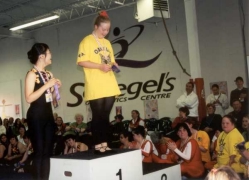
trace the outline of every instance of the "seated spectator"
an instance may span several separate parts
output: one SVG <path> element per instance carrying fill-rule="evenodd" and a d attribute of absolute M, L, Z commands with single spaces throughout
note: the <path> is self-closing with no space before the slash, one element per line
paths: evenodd
<path fill-rule="evenodd" d="M 110 125 L 110 134 L 111 138 L 110 136 L 111 141 L 110 146 L 112 148 L 119 148 L 120 146 L 120 133 L 124 131 L 124 124 L 122 123 L 123 117 L 121 114 L 114 116 L 115 120 L 115 123 Z"/>
<path fill-rule="evenodd" d="M 243 131 L 242 125 L 242 121 L 243 117 L 247 114 L 243 111 L 242 110 L 242 105 L 240 101 L 239 100 L 235 100 L 234 102 L 233 100 L 233 108 L 234 110 L 228 114 L 232 116 L 233 116 L 235 120 L 235 125 L 238 130 L 242 133 Z"/>
<path fill-rule="evenodd" d="M 121 144 L 120 149 L 135 149 L 136 145 L 136 143 L 137 142 L 133 141 L 132 135 L 131 133 L 127 131 L 124 131 L 120 133 L 120 141 L 122 145 Z"/>
<path fill-rule="evenodd" d="M 249 131 L 248 133 L 249 129 L 249 115 L 245 115 L 242 120 L 242 127 L 243 131 L 242 135 L 244 138 L 246 142 L 249 141 Z"/>
<path fill-rule="evenodd" d="M 66 126 L 64 136 L 68 135 L 69 134 L 78 135 L 76 136 L 81 136 L 84 132 L 86 128 L 86 123 L 83 122 L 83 118 L 84 119 L 82 114 L 76 114 L 75 117 L 76 122 L 71 123 L 69 126 Z"/>
<path fill-rule="evenodd" d="M 3 122 L 0 116 L 0 136 L 2 134 L 6 134 L 6 129 L 4 125 L 3 126 Z"/>
<path fill-rule="evenodd" d="M 240 160 L 239 162 L 241 156 L 236 148 L 236 144 L 243 142 L 244 140 L 243 136 L 240 133 L 235 126 L 235 119 L 230 115 L 225 115 L 222 120 L 222 127 L 223 131 L 219 136 L 217 142 L 216 150 L 217 152 L 217 164 L 214 165 L 214 168 L 218 168 L 225 165 L 229 165 L 234 171 L 238 173 L 242 173 L 244 172 L 243 165 L 241 165 Z"/>
<path fill-rule="evenodd" d="M 144 121 L 140 116 L 140 115 L 139 111 L 135 110 L 132 110 L 131 114 L 132 118 L 129 124 L 129 131 L 133 131 L 131 130 L 133 129 L 139 126 L 139 125 L 145 127 L 145 125 Z"/>
<path fill-rule="evenodd" d="M 22 124 L 25 128 L 26 131 L 28 131 L 28 126 L 27 119 L 26 118 L 22 118 Z"/>
<path fill-rule="evenodd" d="M 217 169 L 213 169 L 210 171 L 205 179 L 206 180 L 241 180 L 239 176 L 231 167 L 227 166 L 223 166 Z"/>
<path fill-rule="evenodd" d="M 203 163 L 209 162 L 211 160 L 210 153 L 209 148 L 210 150 L 210 140 L 208 135 L 205 131 L 199 130 L 198 132 L 198 126 L 195 120 L 193 120 L 190 118 L 188 118 L 185 122 L 189 126 L 192 136 L 191 134 L 191 138 L 196 140 L 199 146 L 200 152 L 201 150 L 201 158 Z"/>
<path fill-rule="evenodd" d="M 6 128 L 7 133 L 6 131 L 7 138 L 8 137 L 13 136 L 14 132 L 13 134 L 14 121 L 14 118 L 12 117 L 11 116 L 8 120 L 8 128 Z"/>
<path fill-rule="evenodd" d="M 64 142 L 63 135 L 65 132 L 66 125 L 63 122 L 63 121 L 62 117 L 57 117 L 56 120 L 56 125 L 55 140 L 55 144 L 54 155 L 59 155 L 63 153 L 64 147 Z"/>
<path fill-rule="evenodd" d="M 80 142 L 76 142 L 75 139 L 75 135 L 69 134 L 64 137 L 65 143 L 64 155 L 65 154 L 69 154 L 79 152 L 86 151 L 88 150 L 88 146 L 83 143 Z"/>
<path fill-rule="evenodd" d="M 13 128 L 12 126 L 12 131 L 15 136 L 18 136 L 19 134 L 19 128 L 22 124 L 20 118 L 17 118 L 14 123 Z"/>
<path fill-rule="evenodd" d="M 9 142 L 7 138 L 6 134 L 1 134 L 0 137 L 0 165 L 3 165 L 4 161 L 4 159 L 8 153 L 8 150 Z"/>
<path fill-rule="evenodd" d="M 191 139 L 191 132 L 187 124 L 185 123 L 180 123 L 176 128 L 177 134 L 180 138 L 176 143 L 172 142 L 168 142 L 167 145 L 169 149 L 175 152 L 174 156 L 168 157 L 167 156 L 168 163 L 179 163 L 181 167 L 181 175 L 189 178 L 198 178 L 202 176 L 203 176 L 204 172 L 205 172 L 201 157 L 201 152 L 199 148 L 198 144 L 195 139 Z"/>
<path fill-rule="evenodd" d="M 133 137 L 136 142 L 137 142 L 136 149 L 141 149 L 142 155 L 142 161 L 145 162 L 150 163 L 152 162 L 153 146 L 151 141 L 145 139 L 146 137 L 146 132 L 144 127 L 139 125 L 140 126 L 138 126 L 132 130 Z"/>
<path fill-rule="evenodd" d="M 30 136 L 28 132 L 23 136 L 24 141 L 27 146 L 26 150 L 21 160 L 14 165 L 15 167 L 14 171 L 21 172 L 30 172 L 31 174 L 32 169 L 32 165 L 31 167 L 34 157 L 34 153 L 33 153 L 34 151 L 30 140 Z"/>
<path fill-rule="evenodd" d="M 215 114 L 215 112 L 216 108 L 214 104 L 207 104 L 206 106 L 207 112 L 207 116 L 202 119 L 201 124 L 199 129 L 205 131 L 207 133 L 208 133 L 210 140 L 212 139 L 217 129 L 221 129 L 221 124 L 222 118 L 219 114 Z"/>
<path fill-rule="evenodd" d="M 16 136 L 12 135 L 9 139 L 10 143 L 8 149 L 8 153 L 5 157 L 6 164 L 13 165 L 21 160 L 22 157 L 26 150 L 26 145 L 25 147 L 22 143 L 18 142 L 18 140 Z"/>
<path fill-rule="evenodd" d="M 19 127 L 19 135 L 17 137 L 18 141 L 22 143 L 22 144 L 26 146 L 26 145 L 24 141 L 23 136 L 25 135 L 26 131 L 24 126 L 23 125 Z"/>
<path fill-rule="evenodd" d="M 176 127 L 178 125 L 176 124 L 182 123 L 186 120 L 188 115 L 189 115 L 189 109 L 186 107 L 180 107 L 179 110 L 179 116 L 175 118 L 173 122 L 172 123 L 172 129 Z"/>

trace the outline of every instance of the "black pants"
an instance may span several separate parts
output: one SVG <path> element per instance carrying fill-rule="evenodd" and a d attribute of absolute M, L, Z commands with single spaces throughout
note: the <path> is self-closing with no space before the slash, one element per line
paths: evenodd
<path fill-rule="evenodd" d="M 89 101 L 92 112 L 92 119 L 91 128 L 93 139 L 93 145 L 96 145 L 108 141 L 109 123 L 109 116 L 115 100 L 115 98 L 113 95 L 112 97 L 108 97 L 92 100 Z"/>
<path fill-rule="evenodd" d="M 34 174 L 34 178 L 39 180 L 40 179 L 44 180 L 48 179 L 49 174 L 50 166 L 49 158 L 51 157 L 53 150 L 54 133 L 55 128 L 53 119 L 49 118 L 50 119 L 45 118 L 47 119 L 28 119 L 28 123 L 29 129 L 31 136 L 31 141 L 34 151 L 34 158 L 33 165 L 35 170 Z"/>

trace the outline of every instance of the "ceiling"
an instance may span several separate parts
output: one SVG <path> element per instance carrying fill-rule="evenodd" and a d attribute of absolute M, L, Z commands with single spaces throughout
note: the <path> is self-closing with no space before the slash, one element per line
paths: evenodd
<path fill-rule="evenodd" d="M 10 36 L 14 36 L 19 37 L 18 35 L 23 34 L 27 32 L 33 31 L 47 26 L 55 25 L 60 23 L 64 23 L 76 19 L 83 18 L 92 14 L 94 14 L 101 10 L 110 10 L 118 8 L 122 8 L 126 6 L 134 4 L 136 0 L 0 0 L 0 37 Z M 59 19 L 54 20 L 44 23 L 26 28 L 22 30 L 15 31 L 14 33 L 9 31 L 10 28 L 19 25 L 50 16 L 55 14 L 60 16 Z M 118 4 L 114 2 L 117 1 L 122 4 Z"/>

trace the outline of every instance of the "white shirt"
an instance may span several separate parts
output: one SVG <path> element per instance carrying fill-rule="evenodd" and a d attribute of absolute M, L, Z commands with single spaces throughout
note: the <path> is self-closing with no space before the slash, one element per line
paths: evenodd
<path fill-rule="evenodd" d="M 191 142 L 188 142 L 183 152 L 182 152 L 178 149 L 177 148 L 174 150 L 175 152 L 176 153 L 182 158 L 186 160 L 190 160 L 191 156 L 192 146 Z"/>
<path fill-rule="evenodd" d="M 216 100 L 220 100 L 218 101 L 222 104 L 217 103 L 215 104 L 216 110 L 215 109 L 215 114 L 219 114 L 223 117 L 225 115 L 225 111 L 229 106 L 229 104 L 227 96 L 225 94 L 219 93 L 221 94 L 217 95 L 212 94 L 208 95 L 207 99 L 206 100 L 206 104 L 215 102 Z"/>
<path fill-rule="evenodd" d="M 1 125 L 0 128 L 0 136 L 2 134 L 6 134 L 6 130 L 5 126 Z"/>
<path fill-rule="evenodd" d="M 17 138 L 19 142 L 26 146 L 26 143 L 25 143 L 23 138 L 19 135 L 18 134 Z"/>
<path fill-rule="evenodd" d="M 197 95 L 192 91 L 188 96 L 186 92 L 177 99 L 177 105 L 176 107 L 178 108 L 187 106 L 189 110 L 189 115 L 187 116 L 194 117 L 198 117 L 198 105 L 199 103 Z"/>

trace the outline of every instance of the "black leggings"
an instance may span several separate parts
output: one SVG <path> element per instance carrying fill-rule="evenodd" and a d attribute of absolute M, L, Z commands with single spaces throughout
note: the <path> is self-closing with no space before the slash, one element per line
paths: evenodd
<path fill-rule="evenodd" d="M 109 121 L 109 116 L 115 100 L 115 97 L 113 96 L 111 97 L 106 97 L 89 101 L 92 112 L 92 119 L 91 128 L 93 139 L 93 145 L 97 145 L 101 143 L 106 142 L 108 141 Z"/>

